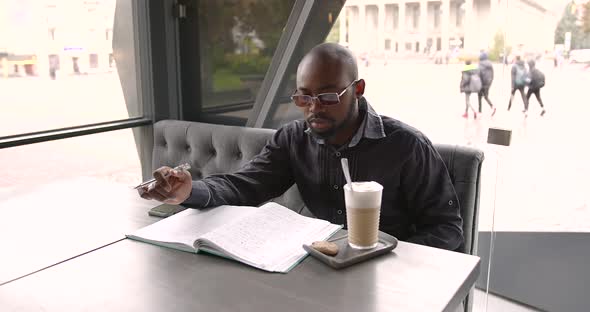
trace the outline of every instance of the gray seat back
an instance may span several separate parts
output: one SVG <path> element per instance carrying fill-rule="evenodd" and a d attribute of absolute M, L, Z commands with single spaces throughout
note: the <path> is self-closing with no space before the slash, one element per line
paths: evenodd
<path fill-rule="evenodd" d="M 174 166 L 185 162 L 191 165 L 190 173 L 194 179 L 200 179 L 214 174 L 235 172 L 262 150 L 266 143 L 276 131 L 269 129 L 251 128 L 183 121 L 173 120 L 162 120 L 154 124 L 154 143 L 152 159 L 152 171 L 162 166 Z M 294 185 L 281 196 L 273 200 L 303 215 L 311 216 L 300 197 L 297 187 Z"/>
<path fill-rule="evenodd" d="M 477 251 L 478 214 L 479 210 L 480 177 L 481 173 L 481 168 L 484 158 L 483 152 L 472 148 L 455 145 L 434 144 L 437 150 L 444 161 L 456 191 L 459 201 L 463 223 L 463 228 L 465 241 L 458 251 L 468 254 L 474 255 Z"/>

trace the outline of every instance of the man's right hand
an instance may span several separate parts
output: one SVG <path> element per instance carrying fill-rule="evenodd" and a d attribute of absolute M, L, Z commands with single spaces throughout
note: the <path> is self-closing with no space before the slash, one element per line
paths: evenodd
<path fill-rule="evenodd" d="M 138 192 L 141 197 L 149 200 L 153 199 L 170 204 L 179 204 L 185 201 L 190 196 L 192 187 L 192 178 L 190 173 L 186 170 L 177 170 L 165 166 L 154 171 L 153 175 L 156 181 L 145 186 L 138 188 Z"/>

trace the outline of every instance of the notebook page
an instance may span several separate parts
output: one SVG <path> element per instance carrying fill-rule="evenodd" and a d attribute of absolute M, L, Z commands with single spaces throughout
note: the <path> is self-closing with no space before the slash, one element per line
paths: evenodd
<path fill-rule="evenodd" d="M 148 242 L 153 241 L 153 242 L 176 243 L 190 246 L 192 247 L 196 239 L 222 225 L 233 221 L 256 211 L 257 207 L 237 206 L 220 206 L 212 208 L 199 210 L 190 208 L 138 230 L 128 236 L 129 238 L 136 239 Z"/>
<path fill-rule="evenodd" d="M 310 239 L 310 233 L 322 233 L 322 229 L 332 226 L 328 221 L 304 217 L 276 203 L 268 203 L 258 208 L 256 212 L 246 216 L 231 225 L 220 227 L 204 235 L 203 238 L 208 240 L 213 244 L 222 248 L 228 254 L 244 262 L 256 264 L 255 266 L 266 270 L 273 270 L 277 264 L 282 263 L 287 259 L 292 258 L 294 253 L 300 253 L 304 256 L 306 252 L 302 249 L 302 244 Z M 326 237 L 316 238 L 323 239 Z"/>

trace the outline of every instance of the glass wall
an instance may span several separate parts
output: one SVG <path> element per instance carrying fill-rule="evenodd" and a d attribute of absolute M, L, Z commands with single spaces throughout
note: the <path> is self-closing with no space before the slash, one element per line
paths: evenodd
<path fill-rule="evenodd" d="M 142 116 L 142 110 L 126 104 L 119 76 L 116 59 L 125 59 L 126 65 L 135 70 L 135 55 L 116 55 L 113 51 L 113 35 L 116 1 L 30 1 L 0 0 L 0 125 L 0 137 L 5 136 L 114 120 L 118 120 Z M 129 0 L 119 4 L 125 10 L 129 18 L 133 16 L 130 9 Z M 133 28 L 128 28 L 125 38 L 133 42 Z M 137 92 L 136 88 L 128 88 L 125 93 Z"/>
<path fill-rule="evenodd" d="M 25 193 L 39 186 L 71 179 L 87 178 L 115 183 L 127 186 L 134 186 L 142 180 L 140 160 L 131 128 L 103 133 L 10 148 L 0 149 L 0 170 L 3 174 L 0 178 L 0 208 L 3 202 L 21 193 Z"/>
<path fill-rule="evenodd" d="M 38 141 L 63 136 L 59 129 L 76 127 L 99 123 L 91 128 L 93 132 L 108 126 L 108 122 L 143 117 L 144 100 L 141 95 L 137 30 L 140 8 L 134 8 L 132 1 L 57 1 L 53 0 L 37 1 L 0 0 L 0 125 L 0 140 L 18 140 L 28 133 L 37 132 Z M 141 179 L 138 140 L 129 129 L 42 143 L 0 149 L 0 158 L 3 175 L 0 179 L 0 201 L 16 190 L 25 191 L 35 186 L 58 180 L 84 176 L 131 184 Z"/>
<path fill-rule="evenodd" d="M 137 193 L 131 188 L 142 180 L 141 165 L 132 128 L 9 148 L 0 149 L 0 210 L 5 217 L 0 220 L 0 231 L 3 235 L 0 244 L 2 248 L 2 282 L 30 273 L 120 239 L 126 230 L 132 230 L 136 225 L 127 218 L 125 213 L 105 213 L 105 211 L 122 211 L 126 209 L 126 202 L 137 203 Z M 152 207 L 145 201 L 146 207 L 130 206 L 147 210 Z"/>
<path fill-rule="evenodd" d="M 259 125 L 266 128 L 277 128 L 286 123 L 292 120 L 302 118 L 301 110 L 294 106 L 290 98 L 296 89 L 296 72 L 299 62 L 307 52 L 317 44 L 325 40 L 336 42 L 340 39 L 337 32 L 329 33 L 334 26 L 342 6 L 339 2 L 327 2 L 314 6 L 310 11 L 306 23 L 302 27 L 301 33 L 289 38 L 295 42 L 295 46 L 291 54 L 284 56 L 282 61 L 286 66 L 285 74 L 281 78 L 276 95 L 274 97 L 266 115 L 261 117 L 265 120 Z"/>
<path fill-rule="evenodd" d="M 510 0 L 376 1 L 348 0 L 326 39 L 347 46 L 356 54 L 361 78 L 366 80 L 365 97 L 377 112 L 403 121 L 421 130 L 435 143 L 447 143 L 472 146 L 485 152 L 480 201 L 480 245 L 488 254 L 491 243 L 496 243 L 493 256 L 482 254 L 482 272 L 487 273 L 487 261 L 492 258 L 491 277 L 490 291 L 512 301 L 514 305 L 529 305 L 528 309 L 554 310 L 570 298 L 566 291 L 549 293 L 544 284 L 550 285 L 556 281 L 548 271 L 557 269 L 565 285 L 578 285 L 585 278 L 576 274 L 585 268 L 574 265 L 579 250 L 569 255 L 561 255 L 560 261 L 527 257 L 527 253 L 537 255 L 542 242 L 525 244 L 522 238 L 529 237 L 536 242 L 546 235 L 575 250 L 575 242 L 560 234 L 587 235 L 590 231 L 589 174 L 590 145 L 583 138 L 590 108 L 585 103 L 585 87 L 590 85 L 590 26 L 586 20 L 590 9 L 588 1 Z M 287 79 L 266 120 L 265 126 L 275 128 L 303 116 L 287 98 L 295 88 L 294 80 L 297 63 L 302 55 L 296 54 L 289 67 Z M 483 72 L 489 103 L 483 93 L 480 105 L 477 91 L 470 91 L 469 100 L 460 88 L 463 72 L 471 68 Z M 511 145 L 506 147 L 487 143 L 489 128 L 501 128 L 511 132 Z M 488 298 L 478 295 L 473 311 L 485 311 Z M 477 286 L 485 291 L 487 282 L 484 276 Z M 488 80 L 489 67 L 494 71 L 490 86 Z M 503 238 L 491 242 L 492 232 Z M 513 87 L 517 93 L 511 101 Z"/>
<path fill-rule="evenodd" d="M 200 61 L 203 118 L 211 118 L 211 115 L 233 120 L 239 124 L 245 125 L 250 112 L 279 41 L 283 34 L 283 30 L 295 1 L 274 0 L 270 1 L 236 1 L 232 0 L 218 1 L 209 1 L 199 1 L 199 31 L 201 60 Z"/>

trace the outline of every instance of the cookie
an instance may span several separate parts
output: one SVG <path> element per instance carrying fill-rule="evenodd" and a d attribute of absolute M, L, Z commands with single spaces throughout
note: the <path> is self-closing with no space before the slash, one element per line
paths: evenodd
<path fill-rule="evenodd" d="M 311 247 L 320 252 L 327 255 L 332 256 L 338 254 L 339 249 L 338 245 L 332 242 L 324 241 L 317 241 L 312 243 Z"/>

